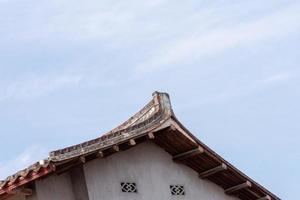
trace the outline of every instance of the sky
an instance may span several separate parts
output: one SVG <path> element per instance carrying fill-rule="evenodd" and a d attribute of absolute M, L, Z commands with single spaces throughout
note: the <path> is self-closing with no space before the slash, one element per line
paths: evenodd
<path fill-rule="evenodd" d="M 204 0 L 171 1 L 165 0 L 140 1 L 136 0 L 100 0 L 80 1 L 54 0 L 50 1 L 16 0 L 0 0 L 0 180 L 47 156 L 50 151 L 98 137 L 120 124 L 150 101 L 152 92 L 157 90 L 169 92 L 176 116 L 192 133 L 231 163 L 284 200 L 294 200 L 299 196 L 300 134 L 300 2 L 289 0 L 218 0 L 214 1 Z"/>

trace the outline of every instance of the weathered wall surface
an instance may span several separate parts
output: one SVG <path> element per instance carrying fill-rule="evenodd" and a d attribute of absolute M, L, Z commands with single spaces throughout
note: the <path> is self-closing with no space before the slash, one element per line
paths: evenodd
<path fill-rule="evenodd" d="M 33 194 L 29 196 L 26 196 L 26 200 L 38 200 L 36 192 L 37 191 L 33 191 Z"/>
<path fill-rule="evenodd" d="M 22 195 L 15 195 L 15 196 L 5 199 L 7 200 L 25 200 L 25 197 Z"/>
<path fill-rule="evenodd" d="M 13 196 L 6 198 L 3 199 L 8 200 L 38 200 L 36 194 L 34 190 L 33 193 L 33 194 L 29 196 L 26 196 L 22 194 L 17 194 Z"/>
<path fill-rule="evenodd" d="M 198 199 L 205 200 L 237 200 L 236 198 L 224 194 L 224 190 L 208 181 L 198 178 L 198 174 L 194 171 L 186 166 L 181 164 L 177 164 L 172 161 L 172 157 L 166 152 L 151 142 L 147 142 L 127 151 L 118 153 L 104 159 L 98 159 L 85 164 L 84 169 L 89 197 L 90 200 L 153 200 L 161 199 L 159 200 L 179 199 L 192 200 Z M 121 193 L 120 182 L 137 182 L 138 193 Z M 170 185 L 174 184 L 184 185 L 186 193 L 185 196 L 172 196 L 170 192 Z"/>
<path fill-rule="evenodd" d="M 54 175 L 47 177 L 47 178 L 36 181 L 36 191 L 38 200 L 73 200 L 75 199 L 73 193 L 72 187 L 71 180 L 69 173 L 65 173 L 65 174 L 58 175 Z"/>
<path fill-rule="evenodd" d="M 70 170 L 70 176 L 72 184 L 73 191 L 75 199 L 73 200 L 89 200 L 88 195 L 85 179 L 83 168 L 81 165 Z"/>

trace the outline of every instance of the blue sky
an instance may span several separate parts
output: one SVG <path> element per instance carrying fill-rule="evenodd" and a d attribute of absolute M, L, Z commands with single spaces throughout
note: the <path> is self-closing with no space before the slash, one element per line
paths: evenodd
<path fill-rule="evenodd" d="M 151 93 L 156 90 L 169 92 L 176 115 L 188 128 L 204 142 L 237 167 L 283 199 L 292 200 L 298 197 L 299 183 L 300 145 L 300 66 L 300 1 L 280 0 L 258 1 L 219 0 L 215 1 L 201 0 L 174 1 L 162 0 L 141 1 L 133 0 L 70 1 L 62 0 L 44 1 L 22 0 L 0 0 L 0 137 L 0 178 L 4 178 L 20 169 L 46 156 L 49 151 L 97 137 L 114 127 L 132 115 L 151 99 Z"/>

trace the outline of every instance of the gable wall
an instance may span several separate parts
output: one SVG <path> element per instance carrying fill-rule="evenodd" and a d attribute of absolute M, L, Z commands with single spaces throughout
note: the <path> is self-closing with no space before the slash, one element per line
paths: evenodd
<path fill-rule="evenodd" d="M 225 195 L 223 189 L 208 181 L 199 178 L 197 173 L 185 165 L 174 163 L 171 156 L 161 148 L 150 142 L 147 142 L 139 145 L 131 149 L 124 152 L 120 152 L 104 159 L 99 159 L 89 162 L 84 165 L 84 170 L 89 197 L 90 200 L 135 200 L 143 200 L 158 199 L 162 200 L 173 199 L 192 200 L 196 199 L 207 200 L 238 200 L 234 197 Z M 120 182 L 136 182 L 138 187 L 138 193 L 122 193 L 120 187 Z M 169 188 L 171 184 L 185 185 L 186 196 L 172 196 Z"/>
<path fill-rule="evenodd" d="M 36 188 L 37 198 L 39 200 L 74 200 L 74 198 L 71 180 L 70 175 L 69 173 L 65 173 L 60 175 L 55 175 L 55 174 L 43 179 L 37 180 L 35 184 Z"/>

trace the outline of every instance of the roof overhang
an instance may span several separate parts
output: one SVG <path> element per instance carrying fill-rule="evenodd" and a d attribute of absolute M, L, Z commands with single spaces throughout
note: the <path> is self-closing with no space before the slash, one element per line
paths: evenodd
<path fill-rule="evenodd" d="M 4 181 L 0 183 L 0 197 L 11 193 L 18 188 L 27 184 L 41 177 L 54 173 L 60 174 L 75 166 L 80 165 L 91 160 L 104 158 L 120 151 L 126 150 L 146 141 L 152 141 L 159 146 L 172 155 L 174 162 L 184 164 L 196 171 L 201 179 L 206 179 L 213 182 L 224 189 L 224 192 L 229 195 L 233 195 L 243 200 L 279 200 L 279 198 L 244 174 L 204 144 L 185 128 L 176 117 L 173 112 L 168 94 L 155 92 L 151 101 L 140 111 L 128 120 L 108 133 L 99 138 L 73 146 L 51 152 L 49 158 L 9 177 Z"/>

